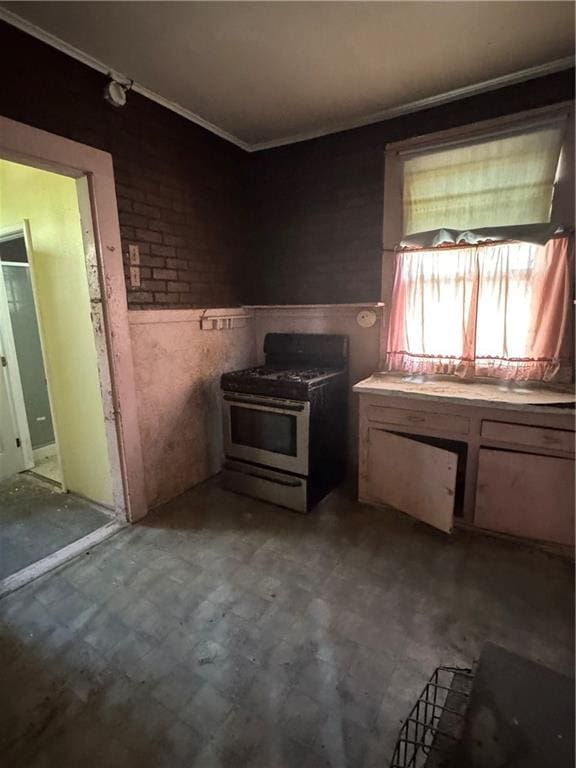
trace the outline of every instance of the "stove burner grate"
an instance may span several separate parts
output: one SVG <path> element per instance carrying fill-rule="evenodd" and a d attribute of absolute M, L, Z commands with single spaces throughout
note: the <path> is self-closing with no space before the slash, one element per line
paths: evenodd
<path fill-rule="evenodd" d="M 335 372 L 323 368 L 289 369 L 275 367 L 263 366 L 232 372 L 227 376 L 232 376 L 237 378 L 264 379 L 270 379 L 279 381 L 298 382 L 308 382 L 315 379 L 327 376 Z"/>
<path fill-rule="evenodd" d="M 323 369 L 306 369 L 308 370 L 284 371 L 279 373 L 276 377 L 278 380 L 297 381 L 308 381 L 328 375 L 330 373 Z"/>

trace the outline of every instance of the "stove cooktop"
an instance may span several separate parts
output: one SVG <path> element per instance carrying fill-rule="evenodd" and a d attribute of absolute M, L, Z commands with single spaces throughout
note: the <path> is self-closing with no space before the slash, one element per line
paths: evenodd
<path fill-rule="evenodd" d="M 281 380 L 300 382 L 309 382 L 326 377 L 338 372 L 337 370 L 321 368 L 292 368 L 265 365 L 257 367 L 236 371 L 226 375 L 234 377 L 247 377 L 252 379 Z"/>
<path fill-rule="evenodd" d="M 221 388 L 225 391 L 248 394 L 305 400 L 310 399 L 310 393 L 324 386 L 346 386 L 346 376 L 348 353 L 348 340 L 346 336 L 330 334 L 298 334 L 268 333 L 264 341 L 265 365 L 226 373 L 221 378 Z"/>
<path fill-rule="evenodd" d="M 327 383 L 337 377 L 343 377 L 345 373 L 344 369 L 306 367 L 302 368 L 288 368 L 284 366 L 274 366 L 266 365 L 257 367 L 225 373 L 221 379 L 222 390 L 291 398 L 305 397 L 310 391 Z"/>

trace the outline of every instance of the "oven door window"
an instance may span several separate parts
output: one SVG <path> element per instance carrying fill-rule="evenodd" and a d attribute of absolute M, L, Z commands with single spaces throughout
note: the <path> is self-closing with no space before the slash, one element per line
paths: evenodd
<path fill-rule="evenodd" d="M 270 452 L 297 457 L 297 416 L 237 406 L 230 406 L 230 415 L 231 439 L 233 444 L 246 446 Z"/>

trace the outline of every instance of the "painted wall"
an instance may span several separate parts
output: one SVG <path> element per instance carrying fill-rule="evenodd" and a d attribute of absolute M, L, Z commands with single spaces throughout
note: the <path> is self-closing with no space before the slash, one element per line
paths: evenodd
<path fill-rule="evenodd" d="M 176 496 L 220 471 L 222 452 L 222 430 L 219 379 L 223 372 L 252 366 L 256 359 L 254 330 L 252 318 L 241 309 L 214 310 L 130 311 L 129 315 L 136 382 L 136 393 L 146 480 L 148 507 L 152 508 Z M 233 328 L 223 330 L 201 330 L 201 317 L 210 318 L 219 316 L 232 317 Z"/>
<path fill-rule="evenodd" d="M 90 305 L 76 190 L 74 180 L 43 171 L 0 160 L 0 228 L 16 227 L 24 218 L 29 220 L 33 251 L 30 260 L 37 286 L 39 319 L 45 345 L 46 365 L 52 399 L 54 421 L 60 448 L 64 478 L 68 489 L 103 504 L 112 505 L 112 487 L 106 442 L 95 346 L 90 313 Z"/>
<path fill-rule="evenodd" d="M 379 358 L 381 307 L 374 307 L 378 320 L 372 328 L 361 328 L 356 321 L 357 312 L 365 306 L 341 306 L 328 306 L 162 311 L 130 311 L 129 316 L 136 381 L 136 392 L 146 478 L 148 507 L 152 508 L 220 472 L 223 453 L 219 380 L 222 372 L 248 367 L 263 362 L 263 342 L 266 332 L 342 333 L 350 337 L 350 385 L 368 376 L 376 369 Z M 350 391 L 349 438 L 350 467 L 354 468 L 357 458 L 357 399 Z M 232 317 L 233 328 L 224 330 L 201 330 L 201 317 L 209 322 L 218 317 Z"/>

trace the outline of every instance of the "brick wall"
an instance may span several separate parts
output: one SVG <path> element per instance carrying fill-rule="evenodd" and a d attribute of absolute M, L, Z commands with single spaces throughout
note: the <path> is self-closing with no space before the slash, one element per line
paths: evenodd
<path fill-rule="evenodd" d="M 140 246 L 142 269 L 140 290 L 127 289 L 130 308 L 233 306 L 240 303 L 326 303 L 375 301 L 380 298 L 384 151 L 385 143 L 574 98 L 574 71 L 564 72 L 374 125 L 251 155 L 137 94 L 129 92 L 127 106 L 117 110 L 102 98 L 106 78 L 67 56 L 0 21 L 0 62 L 2 74 L 1 114 L 107 151 L 113 156 L 124 253 L 132 242 Z M 392 272 L 392 259 L 384 259 L 383 269 Z"/>
<path fill-rule="evenodd" d="M 385 122 L 255 154 L 253 161 L 254 195 L 252 252 L 255 280 L 252 285 L 252 299 L 257 303 L 326 303 L 376 301 L 380 299 L 381 267 L 386 273 L 386 283 L 392 284 L 393 261 L 381 255 L 382 231 L 384 153 L 385 143 L 571 99 L 574 93 L 574 69 Z"/>
<path fill-rule="evenodd" d="M 245 284 L 246 230 L 245 190 L 248 155 L 232 145 L 136 93 L 129 93 L 126 106 L 118 110 L 103 100 L 106 77 L 7 24 L 0 22 L 0 63 L 2 74 L 0 111 L 5 116 L 110 152 L 113 156 L 124 254 L 131 242 L 140 246 L 142 269 L 140 290 L 132 290 L 128 285 L 128 301 L 131 308 L 231 306 L 242 302 Z"/>

